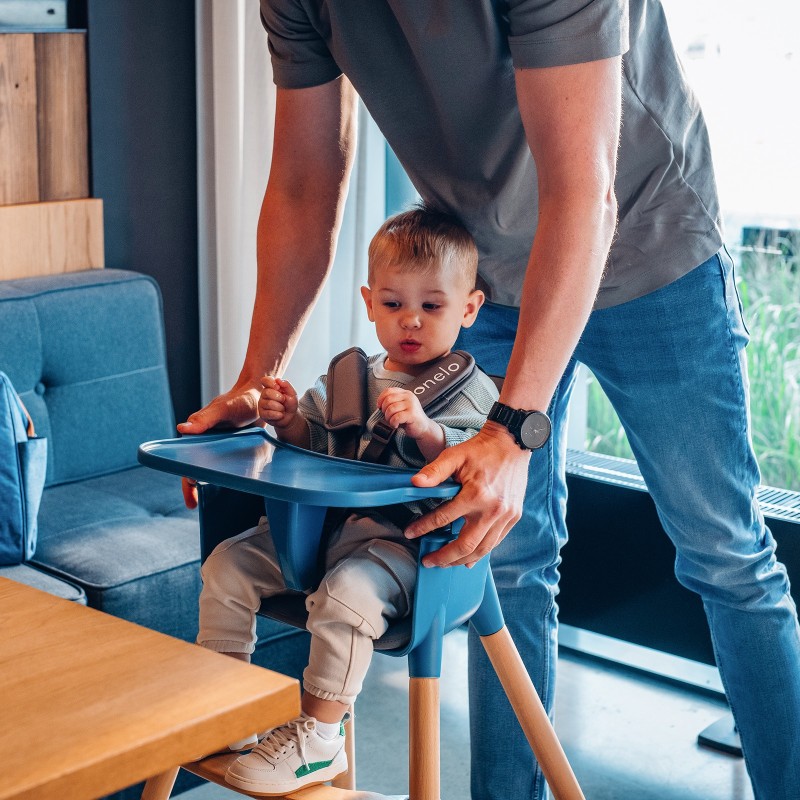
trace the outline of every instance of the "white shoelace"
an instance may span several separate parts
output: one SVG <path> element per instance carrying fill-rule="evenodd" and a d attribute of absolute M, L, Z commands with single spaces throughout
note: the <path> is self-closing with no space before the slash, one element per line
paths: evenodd
<path fill-rule="evenodd" d="M 274 729 L 252 750 L 252 754 L 258 754 L 271 763 L 278 763 L 289 752 L 292 745 L 296 746 L 303 765 L 308 768 L 308 764 L 305 753 L 306 734 L 314 732 L 314 720 L 306 717 L 298 717 L 278 728 Z"/>

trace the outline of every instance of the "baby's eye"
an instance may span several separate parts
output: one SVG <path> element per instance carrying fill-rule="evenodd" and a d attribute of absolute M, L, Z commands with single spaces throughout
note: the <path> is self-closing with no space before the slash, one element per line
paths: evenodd
<path fill-rule="evenodd" d="M 384 307 L 392 309 L 398 308 L 400 307 L 400 303 L 396 301 L 385 301 L 382 303 Z"/>
<path fill-rule="evenodd" d="M 430 302 L 428 303 L 423 303 L 423 309 L 427 311 L 434 311 L 440 308 L 442 305 Z"/>

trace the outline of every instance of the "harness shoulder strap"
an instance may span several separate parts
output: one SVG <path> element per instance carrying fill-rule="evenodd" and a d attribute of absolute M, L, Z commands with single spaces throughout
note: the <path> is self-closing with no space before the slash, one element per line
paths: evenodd
<path fill-rule="evenodd" d="M 334 431 L 350 430 L 350 441 L 344 457 L 355 459 L 361 433 L 369 413 L 367 406 L 367 356 L 359 347 L 352 347 L 334 357 L 330 363 L 327 373 L 327 392 L 326 429 Z"/>
<path fill-rule="evenodd" d="M 473 356 L 463 351 L 453 351 L 438 360 L 424 372 L 404 387 L 416 395 L 427 414 L 433 413 L 447 402 L 452 394 L 457 391 L 473 374 L 477 368 Z M 378 463 L 383 457 L 390 441 L 396 432 L 382 417 L 375 426 L 369 444 L 360 458 L 364 461 Z"/>

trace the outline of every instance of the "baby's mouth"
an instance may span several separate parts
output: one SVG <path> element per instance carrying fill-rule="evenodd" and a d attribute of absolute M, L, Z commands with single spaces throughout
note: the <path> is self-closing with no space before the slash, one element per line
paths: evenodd
<path fill-rule="evenodd" d="M 414 340 L 405 340 L 400 342 L 400 346 L 403 351 L 407 353 L 412 353 L 416 352 L 420 349 L 422 345 L 418 342 Z"/>

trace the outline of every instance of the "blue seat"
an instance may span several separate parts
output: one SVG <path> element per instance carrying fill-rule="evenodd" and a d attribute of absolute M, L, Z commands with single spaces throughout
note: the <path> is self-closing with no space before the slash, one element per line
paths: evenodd
<path fill-rule="evenodd" d="M 431 498 L 452 498 L 461 487 L 451 480 L 435 487 L 421 488 L 411 485 L 412 470 L 365 463 L 313 453 L 279 441 L 261 428 L 249 428 L 232 433 L 203 435 L 144 443 L 139 449 L 139 462 L 155 469 L 195 479 L 203 483 L 263 497 L 271 531 L 287 586 L 300 594 L 314 588 L 321 578 L 319 552 L 328 508 L 370 508 Z M 375 648 L 393 656 L 408 656 L 412 715 L 420 718 L 411 722 L 410 770 L 411 800 L 438 800 L 438 685 L 430 686 L 440 677 L 443 635 L 469 621 L 481 637 L 556 799 L 576 800 L 583 796 L 505 626 L 487 556 L 473 567 L 423 568 L 420 560 L 457 536 L 463 520 L 423 537 L 411 620 L 399 620 L 375 644 Z M 261 612 L 296 625 L 304 625 L 303 606 L 281 596 L 265 602 Z M 216 541 L 204 542 L 205 557 Z M 203 525 L 203 500 L 201 496 L 201 529 Z"/>

